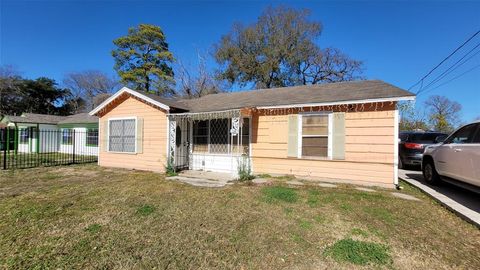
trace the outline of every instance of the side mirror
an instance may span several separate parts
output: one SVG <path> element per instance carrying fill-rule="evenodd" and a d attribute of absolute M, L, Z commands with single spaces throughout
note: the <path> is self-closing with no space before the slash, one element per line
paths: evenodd
<path fill-rule="evenodd" d="M 437 136 L 435 139 L 436 144 L 437 143 L 441 143 L 445 141 L 447 137 L 447 135 L 439 135 L 441 136 Z"/>

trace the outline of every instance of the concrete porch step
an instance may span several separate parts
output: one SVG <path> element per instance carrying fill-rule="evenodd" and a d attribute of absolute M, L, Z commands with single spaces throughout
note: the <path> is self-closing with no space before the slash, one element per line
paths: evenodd
<path fill-rule="evenodd" d="M 187 177 L 180 175 L 176 176 L 168 177 L 165 179 L 179 181 L 183 183 L 189 184 L 193 186 L 206 187 L 223 187 L 232 183 L 228 183 L 228 181 L 222 181 L 203 178 L 192 177 L 192 176 Z"/>
<path fill-rule="evenodd" d="M 213 172 L 209 171 L 189 170 L 185 170 L 180 172 L 179 171 L 179 176 L 193 178 L 201 178 L 210 180 L 221 181 L 229 182 L 234 181 L 236 180 L 234 176 L 230 173 Z"/>

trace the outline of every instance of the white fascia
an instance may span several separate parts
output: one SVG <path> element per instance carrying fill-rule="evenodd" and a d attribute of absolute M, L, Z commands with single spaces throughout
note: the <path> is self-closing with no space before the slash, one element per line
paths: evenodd
<path fill-rule="evenodd" d="M 388 98 L 372 99 L 355 100 L 345 101 L 330 102 L 320 103 L 316 103 L 294 104 L 279 105 L 271 106 L 260 106 L 256 108 L 258 109 L 268 109 L 291 108 L 309 107 L 324 106 L 342 105 L 357 104 L 367 103 L 382 102 L 391 102 L 402 101 L 415 100 L 415 96 L 407 96 L 403 97 Z"/>
<path fill-rule="evenodd" d="M 126 87 L 124 87 L 118 91 L 113 95 L 103 102 L 98 106 L 96 108 L 89 112 L 89 115 L 94 115 L 118 97 L 124 93 L 127 93 L 138 98 L 155 105 L 167 111 L 169 111 L 170 107 L 162 103 L 148 97 L 138 92 L 133 90 Z"/>

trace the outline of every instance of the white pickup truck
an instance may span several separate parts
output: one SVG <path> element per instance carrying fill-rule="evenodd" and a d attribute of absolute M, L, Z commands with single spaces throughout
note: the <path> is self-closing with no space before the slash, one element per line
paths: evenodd
<path fill-rule="evenodd" d="M 471 190 L 478 192 L 480 187 L 480 121 L 475 121 L 458 129 L 449 136 L 442 142 L 427 147 L 424 152 L 422 160 L 422 170 L 425 181 L 430 184 L 436 184 L 441 180 L 452 183 Z"/>

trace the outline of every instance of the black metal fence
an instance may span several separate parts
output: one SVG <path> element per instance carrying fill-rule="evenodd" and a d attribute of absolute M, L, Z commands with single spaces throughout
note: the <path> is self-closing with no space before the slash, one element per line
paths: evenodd
<path fill-rule="evenodd" d="M 10 169 L 30 168 L 34 167 L 64 165 L 96 162 L 98 159 L 98 129 L 87 129 L 83 128 L 79 129 L 67 128 L 47 130 L 41 130 L 35 127 L 29 127 L 27 128 L 6 128 L 0 129 L 0 167 L 5 170 Z"/>

